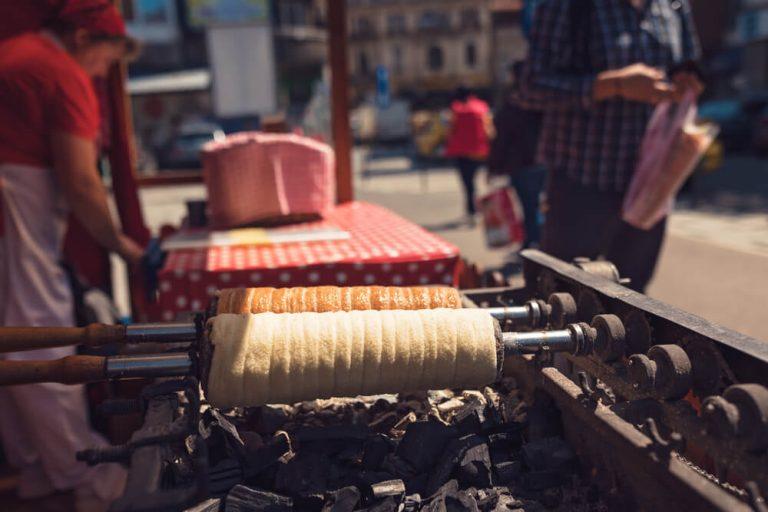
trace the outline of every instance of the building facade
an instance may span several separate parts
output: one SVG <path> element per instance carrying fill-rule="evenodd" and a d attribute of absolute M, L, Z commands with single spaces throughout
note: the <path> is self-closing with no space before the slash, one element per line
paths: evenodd
<path fill-rule="evenodd" d="M 348 0 L 349 61 L 352 86 L 359 94 L 375 86 L 377 68 L 382 67 L 387 70 L 392 91 L 402 94 L 452 90 L 460 84 L 479 89 L 487 89 L 492 85 L 494 77 L 492 58 L 492 17 L 490 0 Z"/>

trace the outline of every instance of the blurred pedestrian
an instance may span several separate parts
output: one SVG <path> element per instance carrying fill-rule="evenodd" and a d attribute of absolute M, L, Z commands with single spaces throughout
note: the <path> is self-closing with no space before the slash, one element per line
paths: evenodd
<path fill-rule="evenodd" d="M 459 172 L 465 195 L 465 210 L 467 221 L 470 225 L 474 225 L 476 212 L 475 197 L 475 176 L 478 169 L 486 160 L 489 150 L 489 140 L 493 132 L 492 120 L 488 104 L 474 95 L 468 88 L 462 86 L 457 88 L 451 107 L 451 124 L 446 146 L 446 156 L 454 158 Z"/>
<path fill-rule="evenodd" d="M 603 257 L 615 263 L 623 276 L 631 279 L 631 287 L 642 292 L 652 277 L 664 236 L 666 220 L 648 231 L 636 229 L 621 221 L 622 201 L 637 162 L 637 152 L 654 105 L 662 100 L 679 99 L 689 88 L 701 93 L 702 85 L 692 70 L 692 64 L 699 56 L 699 47 L 688 0 L 545 0 L 535 14 L 523 90 L 527 105 L 543 109 L 544 115 L 537 160 L 549 169 L 546 217 L 541 248 L 566 261 L 578 256 Z"/>
<path fill-rule="evenodd" d="M 124 57 L 134 45 L 115 6 L 107 0 L 67 0 L 46 30 L 26 32 L 0 42 L 0 224 L 0 326 L 70 326 L 74 324 L 74 303 L 67 277 L 59 262 L 69 210 L 101 246 L 120 255 L 129 263 L 138 264 L 144 250 L 125 235 L 111 217 L 107 195 L 96 166 L 100 116 L 91 77 L 104 77 L 111 65 Z M 126 473 L 117 463 L 91 468 L 76 459 L 76 451 L 108 444 L 90 425 L 84 387 L 50 383 L 0 388 L 0 435 L 7 460 L 20 471 L 18 494 L 23 499 L 41 499 L 57 492 L 72 491 L 77 511 L 104 511 L 123 491 Z M 74 354 L 72 346 L 4 354 L 4 360 L 53 360 Z"/>
<path fill-rule="evenodd" d="M 512 77 L 512 86 L 503 103 L 493 117 L 495 136 L 492 142 L 488 159 L 488 169 L 490 175 L 509 175 L 510 184 L 516 191 L 523 209 L 526 236 L 523 244 L 523 248 L 536 247 L 540 244 L 541 228 L 540 199 L 546 176 L 546 169 L 535 162 L 535 156 L 541 125 L 541 112 L 523 107 L 520 100 L 519 87 L 524 62 L 516 62 L 510 69 Z"/>

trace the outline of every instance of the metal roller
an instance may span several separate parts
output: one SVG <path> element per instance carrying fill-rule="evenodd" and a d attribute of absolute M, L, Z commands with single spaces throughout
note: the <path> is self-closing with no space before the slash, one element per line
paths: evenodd
<path fill-rule="evenodd" d="M 55 382 L 68 384 L 85 383 L 118 379 L 193 376 L 200 378 L 201 382 L 206 383 L 212 352 L 210 344 L 204 334 L 199 347 L 193 347 L 191 351 L 156 355 L 110 356 L 69 356 L 58 360 L 40 361 L 0 361 L 0 386 L 47 382 Z M 598 332 L 595 328 L 583 323 L 569 325 L 563 330 L 519 333 L 515 332 L 501 333 L 499 341 L 503 347 L 504 358 L 517 357 L 530 354 L 565 352 L 577 355 L 585 355 L 590 353 Z"/>
<path fill-rule="evenodd" d="M 205 317 L 201 314 L 196 322 L 182 323 L 159 323 L 124 325 L 91 324 L 85 327 L 4 327 L 0 328 L 0 353 L 7 353 L 65 346 L 76 346 L 97 347 L 112 344 L 173 343 L 194 343 L 201 339 L 202 326 L 205 322 Z M 521 306 L 499 307 L 485 309 L 489 314 L 501 323 L 509 322 L 516 326 L 538 329 L 551 325 L 555 328 L 562 328 L 576 319 L 576 302 L 569 294 L 555 294 L 546 302 L 540 300 L 530 301 Z"/>

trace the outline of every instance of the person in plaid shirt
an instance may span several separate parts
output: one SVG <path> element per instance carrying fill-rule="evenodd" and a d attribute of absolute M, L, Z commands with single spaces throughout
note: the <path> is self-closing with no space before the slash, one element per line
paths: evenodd
<path fill-rule="evenodd" d="M 631 287 L 642 292 L 653 275 L 664 235 L 666 220 L 649 231 L 638 230 L 621 221 L 622 202 L 637 163 L 639 147 L 655 103 L 669 99 L 678 100 L 689 88 L 701 93 L 702 85 L 691 69 L 700 52 L 688 0 L 545 0 L 537 9 L 534 19 L 523 87 L 523 101 L 527 107 L 543 110 L 544 114 L 537 159 L 549 169 L 545 223 L 542 244 L 543 250 L 566 261 L 579 256 L 594 258 L 602 256 L 616 264 L 623 276 L 631 279 Z"/>

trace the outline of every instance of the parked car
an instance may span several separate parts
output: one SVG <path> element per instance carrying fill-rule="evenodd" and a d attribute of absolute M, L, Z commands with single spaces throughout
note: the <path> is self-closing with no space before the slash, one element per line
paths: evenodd
<path fill-rule="evenodd" d="M 720 126 L 719 140 L 726 151 L 744 151 L 750 149 L 753 141 L 753 133 L 757 127 L 758 119 L 768 104 L 768 94 L 753 93 L 743 97 L 713 100 L 702 103 L 699 108 L 699 118 L 714 122 Z"/>
<path fill-rule="evenodd" d="M 172 169 L 196 169 L 201 167 L 200 152 L 204 144 L 212 140 L 222 140 L 226 137 L 223 129 L 218 124 L 206 122 L 195 122 L 182 124 L 177 135 L 172 139 L 160 156 L 159 165 L 161 170 Z"/>

